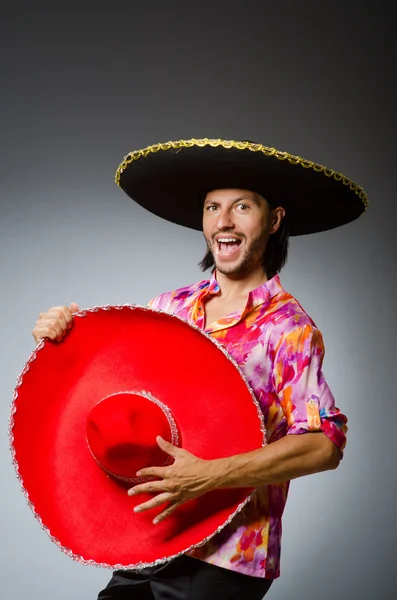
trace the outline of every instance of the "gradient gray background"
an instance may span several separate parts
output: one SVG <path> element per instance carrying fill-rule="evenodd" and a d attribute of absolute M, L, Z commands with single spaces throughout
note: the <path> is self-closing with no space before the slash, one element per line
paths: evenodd
<path fill-rule="evenodd" d="M 169 224 L 134 205 L 113 183 L 115 170 L 125 153 L 161 141 L 193 137 L 251 139 L 320 162 L 351 177 L 367 190 L 371 207 L 359 220 L 340 229 L 291 241 L 289 262 L 280 275 L 285 288 L 295 294 L 323 332 L 326 348 L 324 371 L 338 404 L 349 417 L 349 437 L 345 456 L 338 470 L 293 481 L 284 520 L 281 578 L 273 585 L 268 599 L 395 599 L 396 482 L 395 399 L 395 320 L 396 172 L 394 156 L 396 127 L 395 69 L 396 65 L 395 21 L 388 12 L 388 2 L 373 3 L 364 11 L 363 2 L 198 2 L 119 2 L 105 8 L 94 2 L 91 9 L 56 3 L 48 9 L 36 2 L 15 3 L 1 12 L 1 226 L 1 403 L 0 586 L 2 599 L 94 599 L 111 572 L 74 563 L 51 543 L 28 509 L 11 465 L 7 433 L 9 410 L 15 382 L 34 345 L 31 332 L 39 312 L 57 304 L 77 301 L 82 308 L 107 303 L 146 303 L 153 295 L 203 278 L 197 266 L 205 248 L 200 234 Z"/>

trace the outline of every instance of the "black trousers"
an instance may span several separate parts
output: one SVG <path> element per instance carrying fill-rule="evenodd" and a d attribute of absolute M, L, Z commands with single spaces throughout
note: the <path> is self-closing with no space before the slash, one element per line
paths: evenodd
<path fill-rule="evenodd" d="M 99 593 L 98 600 L 262 600 L 272 583 L 272 580 L 247 576 L 227 569 L 221 568 L 187 556 L 181 556 L 164 565 L 146 568 L 140 571 L 124 570 L 115 571 L 106 588 Z"/>

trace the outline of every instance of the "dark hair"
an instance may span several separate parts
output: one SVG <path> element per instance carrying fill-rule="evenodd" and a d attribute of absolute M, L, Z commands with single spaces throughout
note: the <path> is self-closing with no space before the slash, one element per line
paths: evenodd
<path fill-rule="evenodd" d="M 278 229 L 275 233 L 270 235 L 267 243 L 262 262 L 264 270 L 269 280 L 270 279 L 280 272 L 287 261 L 289 240 L 289 229 L 287 216 L 285 215 Z M 212 267 L 214 271 L 215 264 L 212 253 L 208 248 L 204 257 L 199 264 L 202 271 L 205 271 Z"/>

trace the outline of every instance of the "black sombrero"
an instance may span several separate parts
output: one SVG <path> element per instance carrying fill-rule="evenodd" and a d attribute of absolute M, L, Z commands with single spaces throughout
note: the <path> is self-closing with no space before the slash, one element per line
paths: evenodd
<path fill-rule="evenodd" d="M 154 145 L 129 153 L 117 169 L 115 180 L 124 192 L 140 205 L 158 216 L 175 223 L 197 230 L 202 230 L 202 200 L 208 192 L 215 189 L 234 188 L 254 191 L 265 197 L 271 206 L 283 206 L 286 210 L 291 235 L 300 235 L 319 232 L 335 228 L 355 220 L 366 210 L 368 204 L 367 195 L 363 189 L 345 176 L 321 165 L 281 151 L 248 141 L 240 142 L 208 138 L 174 141 Z"/>

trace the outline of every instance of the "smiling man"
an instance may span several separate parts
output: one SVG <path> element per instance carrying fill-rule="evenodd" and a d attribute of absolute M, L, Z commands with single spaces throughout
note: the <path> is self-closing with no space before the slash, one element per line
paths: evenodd
<path fill-rule="evenodd" d="M 280 206 L 270 214 L 269 206 L 264 198 L 252 191 L 228 189 L 224 190 L 215 190 L 208 193 L 204 201 L 203 222 L 203 231 L 211 254 L 216 260 L 217 271 L 225 274 L 242 273 L 252 270 L 255 266 L 255 262 L 261 264 L 269 236 L 277 230 L 286 211 Z M 262 278 L 264 273 L 262 268 Z"/>
<path fill-rule="evenodd" d="M 215 489 L 251 486 L 257 488 L 250 502 L 222 530 L 203 545 L 159 567 L 149 567 L 140 572 L 116 570 L 109 584 L 99 595 L 99 599 L 128 598 L 185 599 L 198 600 L 249 598 L 253 600 L 262 598 L 280 573 L 281 521 L 291 479 L 336 468 L 342 456 L 346 441 L 347 419 L 335 405 L 335 400 L 322 372 L 324 348 L 321 332 L 296 299 L 283 288 L 278 274 L 287 260 L 288 236 L 321 231 L 342 225 L 358 217 L 366 208 L 366 195 L 356 184 L 323 167 L 251 142 L 234 142 L 219 140 L 188 140 L 151 147 L 128 155 L 120 166 L 115 179 L 125 192 L 147 209 L 173 222 L 203 231 L 208 250 L 201 263 L 203 270 L 212 269 L 211 278 L 156 297 L 148 304 L 152 308 L 176 315 L 204 331 L 222 344 L 239 365 L 259 403 L 266 431 L 266 446 L 251 452 L 210 461 L 202 459 L 159 438 L 158 445 L 175 460 L 168 467 L 147 467 L 138 474 L 157 478 L 130 488 L 127 494 L 135 496 L 150 491 L 152 498 L 134 508 L 138 512 L 159 507 L 154 523 L 164 520 L 183 503 Z M 33 332 L 36 342 L 44 337 L 61 340 L 72 324 L 77 305 L 53 308 L 40 316 Z M 217 376 L 202 356 L 201 375 L 211 379 Z"/>

